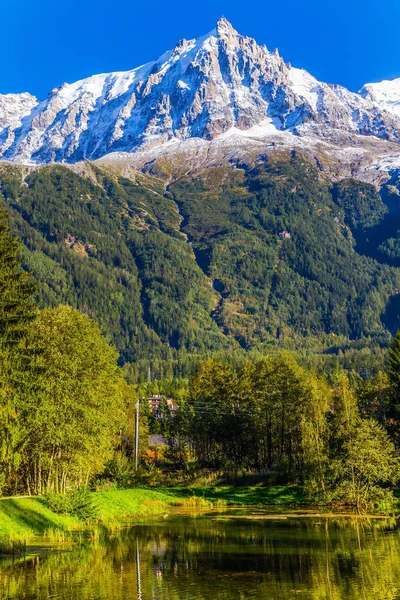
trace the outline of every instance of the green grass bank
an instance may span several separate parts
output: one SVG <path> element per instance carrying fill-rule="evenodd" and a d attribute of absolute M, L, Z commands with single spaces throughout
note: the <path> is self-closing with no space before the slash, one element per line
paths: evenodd
<path fill-rule="evenodd" d="M 171 488 L 158 490 L 148 489 L 138 489 L 110 490 L 93 493 L 93 500 L 98 510 L 98 524 L 105 526 L 111 523 L 114 528 L 128 519 L 143 518 L 162 515 L 171 507 L 193 507 L 204 508 L 216 506 L 227 506 L 294 505 L 306 502 L 301 488 L 294 486 L 245 487 L 218 487 Z M 7 551 L 24 547 L 34 542 L 36 536 L 44 536 L 44 541 L 63 541 L 63 533 L 83 530 L 87 526 L 75 517 L 54 513 L 47 507 L 44 499 L 40 497 L 0 498 L 0 550 Z"/>

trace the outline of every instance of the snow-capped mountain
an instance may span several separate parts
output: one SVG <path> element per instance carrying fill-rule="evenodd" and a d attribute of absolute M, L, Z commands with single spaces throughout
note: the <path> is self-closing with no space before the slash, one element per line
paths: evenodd
<path fill-rule="evenodd" d="M 366 85 L 359 95 L 342 87 L 319 82 L 306 71 L 292 67 L 284 61 L 276 50 L 271 52 L 251 38 L 240 35 L 226 19 L 220 19 L 212 33 L 195 40 L 181 40 L 175 47 L 156 60 L 131 71 L 98 75 L 54 89 L 45 100 L 40 102 L 28 94 L 0 96 L 0 159 L 27 163 L 46 163 L 56 161 L 76 162 L 85 158 L 96 159 L 112 152 L 133 152 L 140 149 L 158 146 L 170 140 L 185 140 L 191 138 L 214 139 L 232 128 L 243 132 L 260 125 L 260 131 L 290 132 L 298 136 L 312 136 L 343 144 L 350 135 L 374 136 L 400 143 L 400 81 Z"/>
<path fill-rule="evenodd" d="M 360 94 L 365 98 L 370 100 L 381 107 L 381 108 L 393 113 L 396 117 L 400 118 L 400 78 L 393 80 L 388 80 L 377 83 L 366 84 L 360 91 Z"/>
<path fill-rule="evenodd" d="M 21 127 L 23 118 L 28 118 L 34 108 L 38 103 L 36 98 L 27 93 L 15 94 L 0 95 L 0 156 L 4 154 L 13 143 L 15 139 L 15 132 Z"/>

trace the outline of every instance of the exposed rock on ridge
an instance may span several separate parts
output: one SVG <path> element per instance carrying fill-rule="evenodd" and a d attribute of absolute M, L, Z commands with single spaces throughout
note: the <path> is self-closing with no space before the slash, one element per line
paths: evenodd
<path fill-rule="evenodd" d="M 0 159 L 26 163 L 45 163 L 57 161 L 75 162 L 85 159 L 97 159 L 111 152 L 133 152 L 139 149 L 157 147 L 169 141 L 196 138 L 211 140 L 232 129 L 243 132 L 260 125 L 260 136 L 288 131 L 297 136 L 312 136 L 338 144 L 346 144 L 349 135 L 373 136 L 396 142 L 400 142 L 400 115 L 367 91 L 357 95 L 342 87 L 319 82 L 308 73 L 286 64 L 277 51 L 270 52 L 265 46 L 258 45 L 254 39 L 240 35 L 226 19 L 220 19 L 211 33 L 196 40 L 181 40 L 172 51 L 168 51 L 155 61 L 128 72 L 97 75 L 72 84 L 65 84 L 53 90 L 46 100 L 39 102 L 28 94 L 0 97 Z"/>

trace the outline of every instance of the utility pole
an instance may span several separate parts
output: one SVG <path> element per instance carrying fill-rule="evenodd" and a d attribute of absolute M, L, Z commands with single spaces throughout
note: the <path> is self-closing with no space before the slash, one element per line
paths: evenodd
<path fill-rule="evenodd" d="M 137 472 L 138 468 L 138 462 L 139 440 L 139 400 L 138 400 L 135 406 L 135 469 Z"/>

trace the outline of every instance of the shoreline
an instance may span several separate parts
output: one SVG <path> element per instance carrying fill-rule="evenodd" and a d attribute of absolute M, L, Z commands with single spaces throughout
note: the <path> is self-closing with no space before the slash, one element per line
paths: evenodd
<path fill-rule="evenodd" d="M 285 518 L 390 518 L 390 515 L 380 514 L 359 515 L 353 512 L 334 512 L 331 507 L 314 506 L 305 499 L 301 486 L 240 487 L 227 486 L 220 487 L 163 488 L 159 489 L 138 488 L 128 489 L 114 489 L 92 493 L 93 499 L 98 511 L 98 516 L 95 520 L 86 522 L 65 514 L 56 514 L 47 507 L 43 497 L 15 497 L 0 499 L 0 556 L 27 554 L 28 547 L 55 548 L 81 540 L 96 541 L 127 526 L 128 523 L 134 525 L 137 520 L 152 517 L 172 516 L 195 511 L 242 509 L 253 509 L 254 515 L 233 515 L 229 518 L 242 518 L 250 520 Z M 257 514 L 257 511 L 269 509 L 276 512 L 269 515 Z M 291 511 L 279 511 L 285 507 Z"/>

